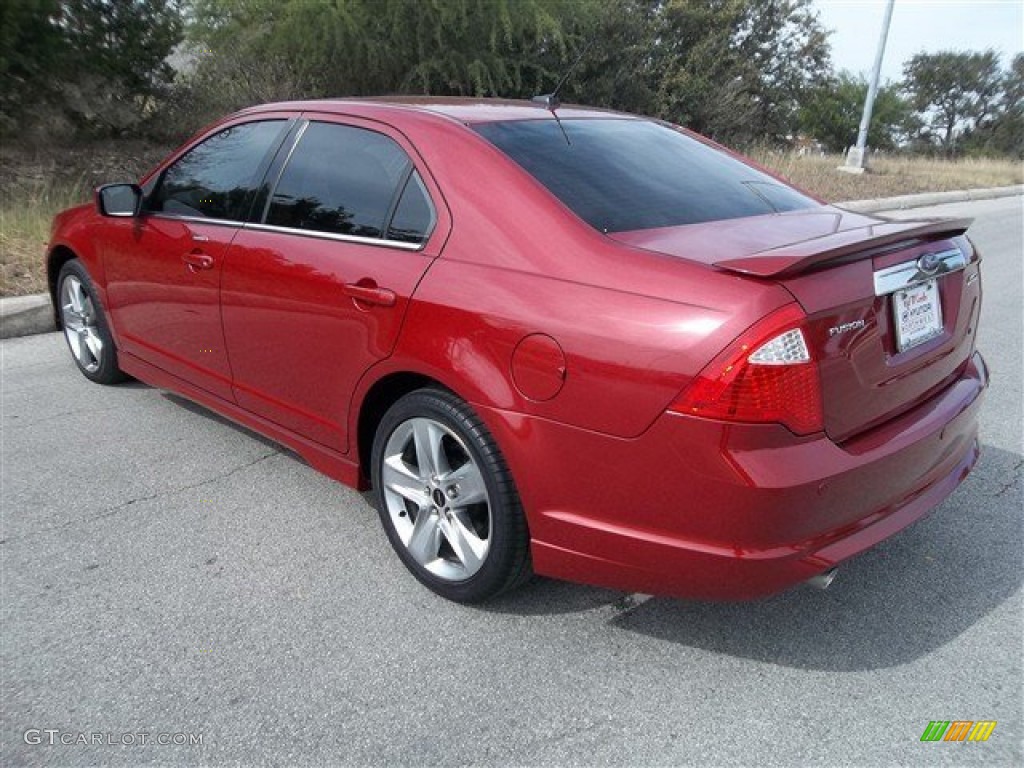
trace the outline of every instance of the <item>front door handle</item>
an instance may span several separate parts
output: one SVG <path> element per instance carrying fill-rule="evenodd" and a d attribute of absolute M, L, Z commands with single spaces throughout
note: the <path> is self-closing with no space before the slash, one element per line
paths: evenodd
<path fill-rule="evenodd" d="M 357 283 L 348 283 L 343 286 L 344 292 L 358 302 L 386 307 L 393 307 L 397 300 L 397 295 L 390 289 L 378 287 L 373 281 L 361 281 Z"/>
<path fill-rule="evenodd" d="M 191 271 L 204 270 L 211 269 L 214 265 L 214 259 L 206 253 L 196 250 L 183 255 L 182 259 L 188 266 Z"/>

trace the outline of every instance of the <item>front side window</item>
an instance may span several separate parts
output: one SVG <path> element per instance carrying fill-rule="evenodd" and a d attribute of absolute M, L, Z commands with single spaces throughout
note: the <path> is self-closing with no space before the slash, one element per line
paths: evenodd
<path fill-rule="evenodd" d="M 270 225 L 335 234 L 374 238 L 383 238 L 388 217 L 400 186 L 408 177 L 412 163 L 400 146 L 387 136 L 365 129 L 330 123 L 311 122 L 303 133 L 280 177 L 271 199 L 266 221 Z"/>
<path fill-rule="evenodd" d="M 258 174 L 262 163 L 284 128 L 285 120 L 271 120 L 236 125 L 219 132 L 192 149 L 167 168 L 148 203 L 147 210 L 182 216 L 191 216 L 243 222 L 259 181 Z"/>
<path fill-rule="evenodd" d="M 683 133 L 663 125 L 644 120 L 604 118 L 598 119 L 563 119 L 560 126 L 554 119 L 484 123 L 474 129 L 527 171 L 582 219 L 601 232 L 618 232 L 691 224 L 808 208 L 818 205 L 813 199 L 746 164 Z"/>

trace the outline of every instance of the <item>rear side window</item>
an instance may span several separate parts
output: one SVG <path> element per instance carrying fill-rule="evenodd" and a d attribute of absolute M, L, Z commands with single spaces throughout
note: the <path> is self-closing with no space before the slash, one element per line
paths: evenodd
<path fill-rule="evenodd" d="M 388 228 L 386 238 L 390 240 L 414 243 L 423 243 L 431 229 L 434 217 L 429 198 L 419 175 L 415 170 L 407 181 Z"/>
<path fill-rule="evenodd" d="M 484 123 L 473 128 L 537 179 L 582 219 L 602 232 L 621 232 L 759 215 L 818 206 L 816 201 L 722 152 L 667 126 L 643 120 L 615 119 L 589 119 L 561 120 L 561 129 L 554 119 Z"/>
<path fill-rule="evenodd" d="M 193 216 L 236 221 L 245 219 L 257 185 L 260 167 L 285 125 L 285 120 L 270 120 L 236 125 L 219 132 L 192 149 L 167 168 L 147 206 L 148 210 L 183 216 Z"/>
<path fill-rule="evenodd" d="M 266 224 L 336 234 L 375 238 L 383 237 L 387 219 L 400 186 L 407 178 L 412 163 L 400 146 L 387 136 L 360 128 L 335 124 L 313 122 L 307 126 L 282 173 L 271 199 Z"/>

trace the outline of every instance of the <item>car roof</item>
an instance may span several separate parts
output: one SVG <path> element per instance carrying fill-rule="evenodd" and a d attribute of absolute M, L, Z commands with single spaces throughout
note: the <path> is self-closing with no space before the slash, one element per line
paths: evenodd
<path fill-rule="evenodd" d="M 549 119 L 552 113 L 542 105 L 524 100 L 418 96 L 393 96 L 388 97 L 329 99 L 281 102 L 261 105 L 243 111 L 247 113 L 270 111 L 308 111 L 345 113 L 353 109 L 365 114 L 367 108 L 373 110 L 415 112 L 442 116 L 467 124 L 503 121 Z M 598 108 L 575 105 L 562 105 L 557 110 L 558 119 L 602 118 L 641 119 L 634 115 Z"/>

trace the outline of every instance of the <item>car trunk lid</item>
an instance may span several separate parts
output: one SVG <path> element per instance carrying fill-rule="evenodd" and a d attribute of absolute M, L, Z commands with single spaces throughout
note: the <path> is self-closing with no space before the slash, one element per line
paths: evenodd
<path fill-rule="evenodd" d="M 835 441 L 844 442 L 922 403 L 952 380 L 967 362 L 973 348 L 980 302 L 977 260 L 964 235 L 970 220 L 891 221 L 826 207 L 810 211 L 610 235 L 630 245 L 701 262 L 745 277 L 781 283 L 809 315 L 805 327 L 811 352 L 819 364 L 826 433 Z"/>

